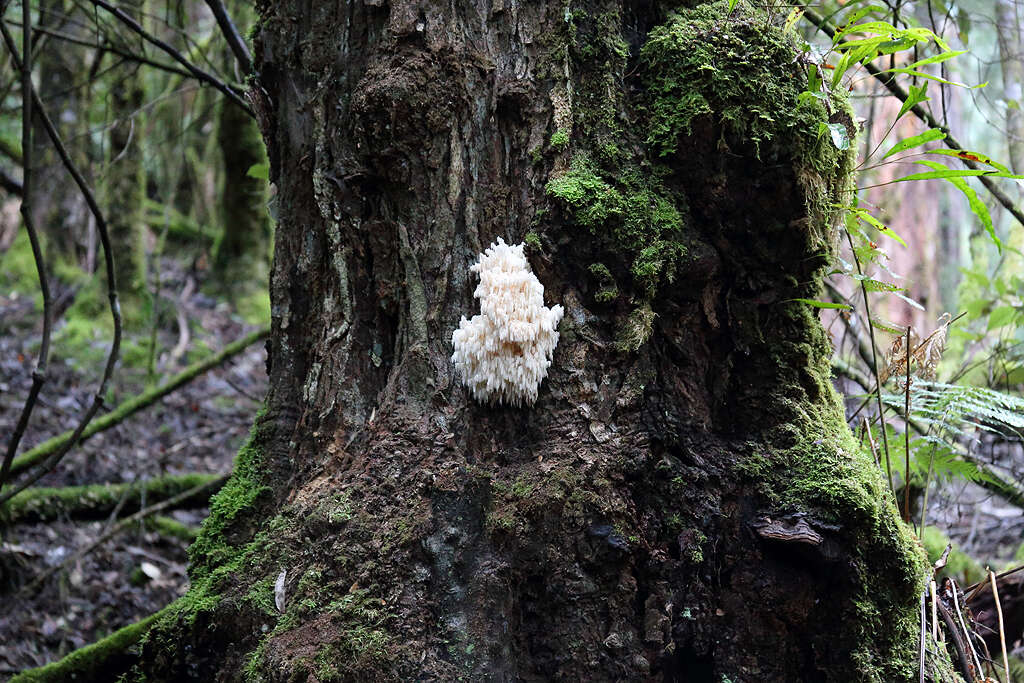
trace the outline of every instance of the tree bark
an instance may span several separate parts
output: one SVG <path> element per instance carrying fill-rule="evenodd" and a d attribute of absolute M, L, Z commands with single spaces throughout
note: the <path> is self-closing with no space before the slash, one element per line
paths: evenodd
<path fill-rule="evenodd" d="M 280 198 L 271 291 L 273 316 L 267 405 L 190 553 L 192 588 L 146 639 L 140 670 L 151 680 L 575 680 L 786 681 L 917 680 L 917 604 L 927 567 L 871 460 L 852 439 L 829 381 L 828 342 L 811 308 L 792 299 L 819 297 L 820 278 L 832 254 L 833 207 L 849 185 L 851 158 L 833 146 L 826 125 L 856 135 L 843 97 L 798 98 L 807 81 L 793 39 L 745 3 L 714 2 L 670 14 L 673 4 L 600 0 L 581 10 L 564 3 L 437 3 L 427 0 L 309 3 L 261 2 L 254 97 Z M 548 302 L 565 306 L 560 343 L 536 405 L 524 408 L 482 405 L 472 400 L 452 368 L 451 332 L 476 309 L 472 263 L 496 238 L 525 243 Z"/>

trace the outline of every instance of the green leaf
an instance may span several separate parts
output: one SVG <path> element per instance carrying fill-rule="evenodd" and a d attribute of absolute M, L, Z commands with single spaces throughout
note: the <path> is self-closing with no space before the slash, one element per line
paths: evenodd
<path fill-rule="evenodd" d="M 947 60 L 967 53 L 968 51 L 965 50 L 961 51 L 954 51 L 944 52 L 925 59 L 920 60 L 904 66 L 903 68 L 910 69 L 916 69 L 922 66 L 942 62 Z"/>
<path fill-rule="evenodd" d="M 862 19 L 869 14 L 876 14 L 880 16 L 884 16 L 888 13 L 887 9 L 879 5 L 869 5 L 852 12 L 844 18 L 843 24 L 837 30 L 837 32 L 845 32 L 856 22 Z"/>
<path fill-rule="evenodd" d="M 866 276 L 858 274 L 851 274 L 852 278 L 861 282 L 868 292 L 880 291 L 885 292 L 902 292 L 906 290 L 894 284 L 879 280 Z"/>
<path fill-rule="evenodd" d="M 963 178 L 956 175 L 942 176 L 959 189 L 968 200 L 971 209 L 981 222 L 986 231 L 1001 253 L 1003 246 L 995 231 L 991 217 L 986 206 L 977 196 L 976 192 Z M 952 171 L 942 164 L 932 161 L 923 160 L 916 162 L 934 169 L 933 173 L 946 173 Z M 981 173 L 975 173 L 971 175 L 994 175 L 1000 177 L 1016 177 L 1011 174 L 1001 173 L 990 173 L 982 171 Z"/>
<path fill-rule="evenodd" d="M 878 318 L 873 317 L 869 320 L 872 326 L 883 331 L 898 335 L 902 335 L 906 333 L 906 329 L 903 327 L 897 326 L 891 323 L 886 322 Z"/>
<path fill-rule="evenodd" d="M 926 310 L 924 306 L 915 300 L 899 292 L 891 292 L 896 296 L 905 302 L 913 307 L 918 309 L 922 311 Z"/>
<path fill-rule="evenodd" d="M 868 212 L 862 209 L 852 209 L 859 219 L 867 223 L 883 234 L 900 243 L 902 246 L 907 247 L 906 243 L 897 233 L 887 226 L 882 223 Z"/>
<path fill-rule="evenodd" d="M 1024 179 L 1024 175 L 1020 175 L 1008 173 L 978 169 L 949 169 L 943 166 L 944 170 L 933 171 L 913 174 L 899 178 L 893 181 L 894 182 L 935 179 L 944 179 L 970 177 L 984 176 L 1015 179 L 1019 180 Z M 926 164 L 926 161 L 920 161 L 916 163 Z"/>
<path fill-rule="evenodd" d="M 836 148 L 840 150 L 845 150 L 849 148 L 850 142 L 846 127 L 841 123 L 819 123 L 819 135 L 827 131 L 830 135 L 833 143 Z"/>
<path fill-rule="evenodd" d="M 986 87 L 989 82 L 985 82 L 974 86 L 969 86 L 964 83 L 949 80 L 921 71 L 906 67 L 901 68 L 887 69 L 882 73 L 890 73 L 907 75 L 943 83 L 944 84 L 967 89 L 976 89 Z"/>
<path fill-rule="evenodd" d="M 981 153 L 964 150 L 940 149 L 938 150 L 928 150 L 925 154 L 931 154 L 948 156 L 952 156 L 967 162 L 979 163 L 990 166 L 1006 174 L 1012 173 L 1007 167 L 987 156 Z"/>
<path fill-rule="evenodd" d="M 987 328 L 990 331 L 1004 326 L 1012 322 L 1018 312 L 1016 308 L 1012 306 L 1001 306 L 994 309 L 989 316 Z"/>
<path fill-rule="evenodd" d="M 846 304 L 830 302 L 826 302 L 810 299 L 800 298 L 796 298 L 791 300 L 809 305 L 815 308 L 826 309 L 831 309 L 852 310 L 852 307 Z"/>
<path fill-rule="evenodd" d="M 946 138 L 946 133 L 938 129 L 932 128 L 918 135 L 907 138 L 899 142 L 890 149 L 882 158 L 883 159 L 898 153 L 921 145 L 932 141 L 941 140 Z"/>
<path fill-rule="evenodd" d="M 253 165 L 248 169 L 246 175 L 253 178 L 265 180 L 269 180 L 269 162 L 262 162 Z"/>
<path fill-rule="evenodd" d="M 731 14 L 734 9 L 736 4 L 737 4 L 737 0 L 729 0 L 728 8 L 728 12 Z"/>
<path fill-rule="evenodd" d="M 918 104 L 929 100 L 926 93 L 928 82 L 926 82 L 921 86 L 909 85 L 909 91 L 907 100 L 903 104 L 895 120 L 897 121 L 906 113 Z"/>
<path fill-rule="evenodd" d="M 851 34 L 856 33 L 870 33 L 890 35 L 900 35 L 905 33 L 888 22 L 880 21 L 872 21 L 859 24 L 847 25 L 836 29 L 837 33 Z"/>

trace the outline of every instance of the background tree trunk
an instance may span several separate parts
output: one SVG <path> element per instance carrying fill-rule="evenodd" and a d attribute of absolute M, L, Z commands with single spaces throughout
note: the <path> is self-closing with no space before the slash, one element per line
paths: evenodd
<path fill-rule="evenodd" d="M 599 0 L 586 6 L 392 0 L 386 3 L 261 2 L 256 99 L 280 202 L 271 289 L 273 316 L 268 404 L 191 552 L 192 591 L 149 633 L 140 668 L 152 680 L 486 680 L 891 681 L 916 679 L 917 600 L 926 568 L 921 552 L 899 521 L 878 472 L 852 439 L 828 379 L 828 343 L 812 309 L 791 299 L 816 296 L 831 250 L 831 206 L 848 186 L 850 158 L 818 132 L 821 123 L 856 133 L 842 99 L 797 101 L 806 81 L 792 40 L 742 1 L 731 16 L 724 0 L 669 16 L 670 5 Z M 535 406 L 520 409 L 476 404 L 453 373 L 450 337 L 461 316 L 475 314 L 473 261 L 497 237 L 526 244 L 548 301 L 567 309 L 552 368 Z"/>
<path fill-rule="evenodd" d="M 265 162 L 266 158 L 258 127 L 246 112 L 232 102 L 224 101 L 220 107 L 217 128 L 217 138 L 224 165 L 225 178 L 220 191 L 220 207 L 221 229 L 214 256 L 214 268 L 219 279 L 236 290 L 240 283 L 253 282 L 256 286 L 265 287 L 270 255 L 271 225 L 266 206 L 266 182 L 264 178 L 250 176 L 248 172 L 255 165 Z"/>
<path fill-rule="evenodd" d="M 142 106 L 145 102 L 145 88 L 142 76 L 137 64 L 123 64 L 120 75 L 110 90 L 111 112 L 117 120 L 110 130 L 107 160 L 106 189 L 110 240 L 118 246 L 115 258 L 115 273 L 118 290 L 126 296 L 138 295 L 144 292 L 146 284 L 144 201 L 146 196 L 145 174 L 141 138 L 144 134 Z M 132 0 L 124 3 L 124 10 L 138 21 L 145 22 L 145 0 Z"/>

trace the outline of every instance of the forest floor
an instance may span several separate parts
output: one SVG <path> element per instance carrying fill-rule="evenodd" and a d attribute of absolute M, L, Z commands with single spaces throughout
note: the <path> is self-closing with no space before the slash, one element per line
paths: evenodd
<path fill-rule="evenodd" d="M 113 537 L 56 573 L 37 590 L 26 590 L 29 583 L 42 572 L 54 569 L 101 536 L 113 524 L 106 514 L 100 521 L 84 521 L 64 515 L 53 522 L 0 526 L 0 681 L 23 669 L 40 666 L 155 612 L 187 591 L 186 540 L 138 526 Z M 163 476 L 191 473 L 227 474 L 267 389 L 264 343 L 258 342 L 116 426 L 81 443 L 36 485 L 53 487 L 122 482 L 138 482 Z M 155 376 L 142 367 L 117 367 L 100 414 L 254 330 L 228 303 L 203 293 L 192 274 L 170 261 L 163 263 L 161 291 L 167 305 L 156 334 Z M 110 336 L 98 333 L 86 346 L 68 354 L 59 331 L 67 322 L 58 322 L 47 380 L 18 453 L 73 427 L 94 396 Z M 0 453 L 4 452 L 30 387 L 42 324 L 31 297 L 0 290 Z M 207 509 L 178 509 L 166 514 L 189 528 L 197 528 L 207 513 Z M 125 338 L 136 349 L 147 347 L 152 330 L 141 329 Z M 73 294 L 59 285 L 54 297 L 65 305 Z"/>

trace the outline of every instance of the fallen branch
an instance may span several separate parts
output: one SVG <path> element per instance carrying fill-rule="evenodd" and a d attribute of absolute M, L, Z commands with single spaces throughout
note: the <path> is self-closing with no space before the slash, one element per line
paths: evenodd
<path fill-rule="evenodd" d="M 50 577 L 75 563 L 111 538 L 124 531 L 140 521 L 159 512 L 173 508 L 192 498 L 200 496 L 208 496 L 216 489 L 220 488 L 227 480 L 229 475 L 223 475 L 212 480 L 191 488 L 162 502 L 143 509 L 121 520 L 95 540 L 77 551 L 57 566 L 47 569 L 30 582 L 21 592 L 30 594 L 36 592 Z"/>
<path fill-rule="evenodd" d="M 156 620 L 173 608 L 175 602 L 160 611 L 137 622 L 124 627 L 97 642 L 73 651 L 60 660 L 35 669 L 25 671 L 11 679 L 11 683 L 57 683 L 73 680 L 85 681 L 116 680 L 131 669 L 139 656 L 131 650 L 147 633 Z"/>
<path fill-rule="evenodd" d="M 199 528 L 194 526 L 189 526 L 170 517 L 162 515 L 156 515 L 146 520 L 146 526 L 147 530 L 155 532 L 165 537 L 173 538 L 190 544 L 198 536 Z"/>
<path fill-rule="evenodd" d="M 252 344 L 266 337 L 269 333 L 269 327 L 264 327 L 228 345 L 218 353 L 190 366 L 160 386 L 125 401 L 110 412 L 92 421 L 81 435 L 81 442 L 91 436 L 115 426 L 127 418 L 150 405 L 247 348 Z M 51 454 L 57 451 L 71 439 L 73 432 L 67 431 L 38 445 L 13 461 L 10 470 L 12 475 L 23 472 L 44 460 Z"/>
<path fill-rule="evenodd" d="M 154 478 L 139 482 L 64 487 L 60 488 L 29 488 L 14 496 L 0 512 L 0 525 L 41 522 L 67 517 L 79 519 L 103 519 L 123 500 L 122 511 L 131 513 L 141 508 L 143 501 L 161 502 L 198 486 L 222 479 L 218 474 L 194 474 L 172 475 Z M 203 506 L 214 491 L 210 490 L 197 497 L 180 501 L 182 506 Z"/>

